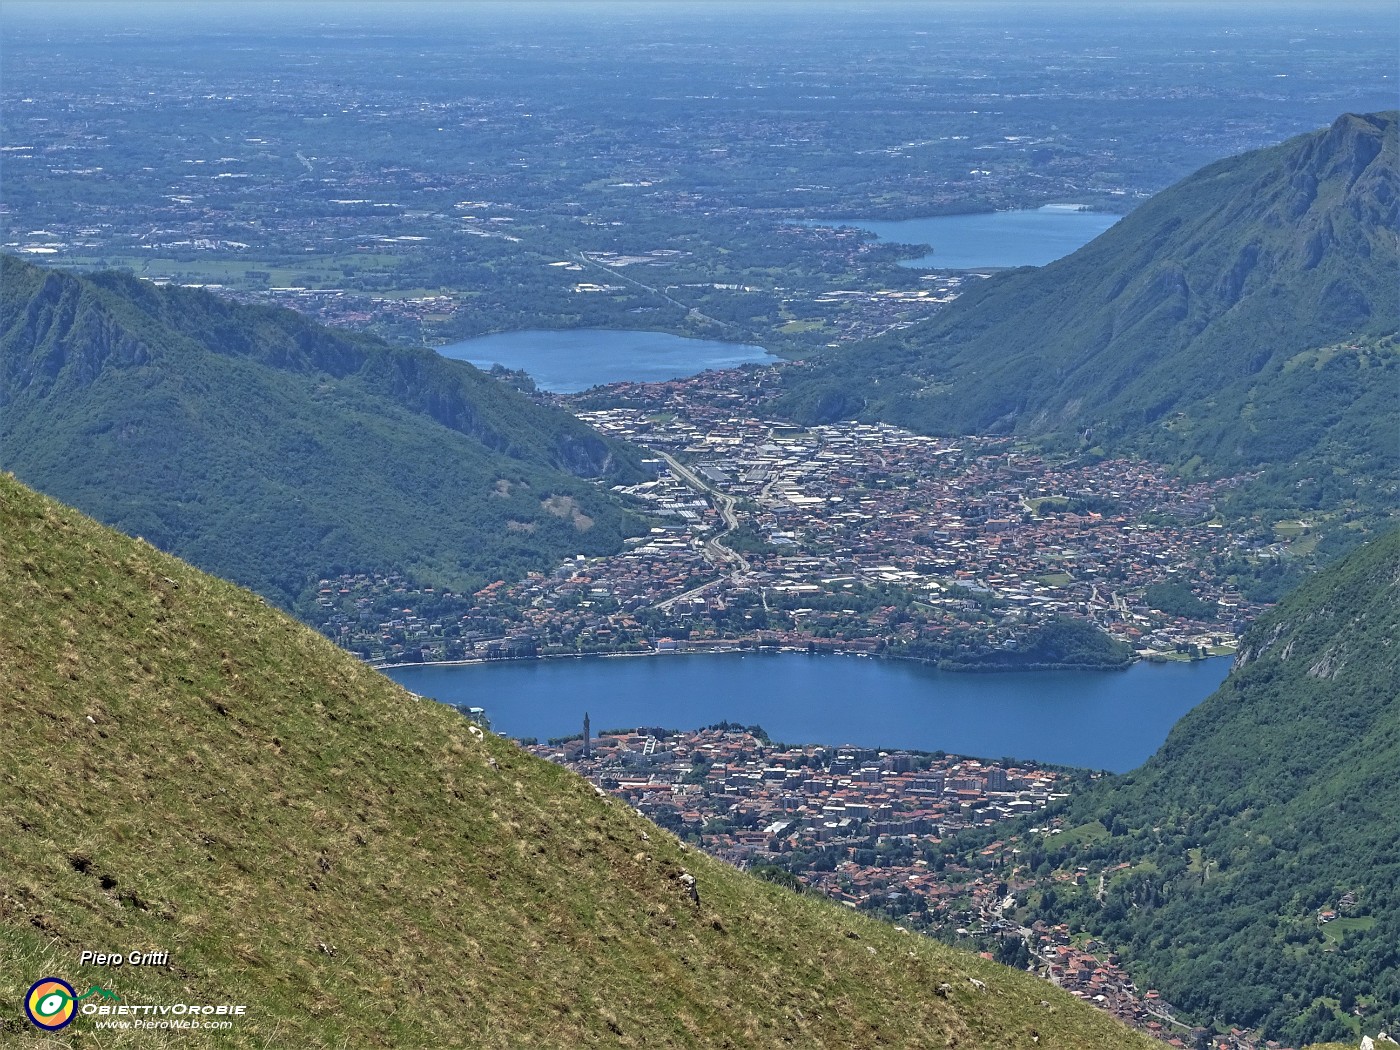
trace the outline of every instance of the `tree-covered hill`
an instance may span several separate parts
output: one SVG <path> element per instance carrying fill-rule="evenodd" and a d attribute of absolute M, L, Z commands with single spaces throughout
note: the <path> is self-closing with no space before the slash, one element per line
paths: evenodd
<path fill-rule="evenodd" d="M 585 478 L 627 480 L 639 477 L 635 451 L 603 438 L 565 413 L 543 408 L 462 362 L 318 326 L 290 311 L 233 304 L 201 290 L 159 286 L 114 273 L 81 277 L 38 268 L 6 255 L 0 265 L 0 466 L 100 519 L 290 606 L 319 573 L 395 569 L 458 588 L 548 565 L 569 554 L 612 552 L 640 523 L 610 492 Z"/>
<path fill-rule="evenodd" d="M 697 852 L 561 767 L 535 759 L 444 706 L 416 698 L 247 592 L 114 532 L 0 474 L 0 721 L 7 733 L 0 769 L 0 1043 L 36 1047 L 741 1047 L 800 1046 L 1148 1050 L 1151 1041 L 1040 980 L 762 881 Z M 245 1004 L 228 1031 L 99 1031 L 86 1015 L 51 1039 L 23 1019 L 25 989 L 45 975 L 111 990 L 123 1004 Z M 81 963 L 81 951 L 168 952 L 164 964 L 110 968 Z"/>
<path fill-rule="evenodd" d="M 1142 769 L 1100 784 L 1068 805 L 1067 825 L 1102 824 L 1111 834 L 1076 848 L 1045 846 L 1051 867 L 1117 870 L 1100 900 L 1092 880 L 1078 892 L 1063 883 L 1040 917 L 1086 927 L 1126 958 L 1141 986 L 1159 988 L 1168 1000 L 1201 1022 L 1214 1018 L 1258 1028 L 1294 1047 L 1320 1039 L 1355 1038 L 1356 1029 L 1400 1028 L 1400 776 L 1400 530 L 1373 540 L 1303 586 L 1250 628 L 1233 671 L 1220 690 L 1183 718 L 1160 750 Z"/>
<path fill-rule="evenodd" d="M 1280 479 L 1322 488 L 1317 499 L 1334 504 L 1386 485 L 1379 498 L 1395 503 L 1400 460 L 1394 425 L 1395 392 L 1400 379 L 1397 225 L 1397 114 L 1344 115 L 1329 128 L 1214 164 L 1158 194 L 1081 250 L 1042 268 L 1010 271 L 972 284 L 963 296 L 929 322 L 869 343 L 831 353 L 792 373 L 783 406 L 800 419 L 819 421 L 860 415 L 938 433 L 1013 432 L 1075 445 L 1137 450 L 1167 462 L 1219 472 L 1272 468 Z"/>

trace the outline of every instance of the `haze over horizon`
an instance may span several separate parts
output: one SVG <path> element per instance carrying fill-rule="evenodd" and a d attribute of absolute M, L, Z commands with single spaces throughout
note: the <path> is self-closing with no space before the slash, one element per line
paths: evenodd
<path fill-rule="evenodd" d="M 1165 1034 L 1209 1050 L 1277 1050 L 1400 1030 L 1400 658 L 1396 645 L 1400 500 L 1396 10 L 1376 2 L 959 2 L 7 3 L 0 27 L 0 591 L 0 718 L 26 746 L 0 754 L 0 958 L 0 1039 L 57 1025 L 126 1046 L 122 1017 L 76 1010 L 78 990 L 111 981 L 124 1002 L 238 1004 L 212 1020 L 220 1048 L 453 1045 L 468 1031 L 489 1045 L 994 1046 L 1011 1050 L 1120 1050 Z M 169 961 L 107 973 L 91 956 L 100 947 Z M 430 1006 L 394 1008 L 404 987 Z"/>

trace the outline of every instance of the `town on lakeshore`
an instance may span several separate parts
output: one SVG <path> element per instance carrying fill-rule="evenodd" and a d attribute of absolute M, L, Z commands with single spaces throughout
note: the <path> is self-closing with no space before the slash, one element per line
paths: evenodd
<path fill-rule="evenodd" d="M 1186 659 L 1231 653 L 1238 632 L 1260 609 L 1226 581 L 1229 565 L 1278 553 L 1271 538 L 1245 537 L 1214 509 L 1240 478 L 1188 481 L 1144 460 L 1054 457 L 1006 437 L 927 437 L 884 424 L 847 423 L 801 428 L 765 419 L 775 369 L 751 368 L 653 384 L 619 384 L 564 402 L 600 431 L 650 449 L 653 478 L 624 490 L 658 523 L 615 556 L 573 559 L 514 583 L 495 581 L 471 594 L 454 594 L 395 575 L 356 572 L 319 581 L 320 628 L 339 643 L 376 664 L 749 648 L 850 652 L 928 660 L 946 667 L 1121 666 L 1131 658 Z M 1115 649 L 1046 657 L 1036 646 L 1040 631 L 1069 623 L 1095 628 L 1121 644 Z M 590 523 L 563 497 L 551 509 L 584 530 Z"/>
<path fill-rule="evenodd" d="M 1138 988 L 1111 949 L 1064 924 L 1018 923 L 1013 915 L 1034 894 L 1049 892 L 1059 883 L 1096 884 L 1100 893 L 1121 867 L 1047 870 L 1047 854 L 1055 842 L 1094 834 L 1051 815 L 1039 826 L 1012 833 L 995 829 L 1012 818 L 1033 816 L 1098 776 L 1086 771 L 911 751 L 773 743 L 760 728 L 726 723 L 686 732 L 653 727 L 580 735 L 526 746 L 531 753 L 570 768 L 658 824 L 729 863 L 802 890 L 823 893 L 850 908 L 882 914 L 909 929 L 982 950 L 982 955 L 1032 972 L 1172 1046 L 1259 1050 L 1279 1047 L 1238 1028 L 1206 1044 L 1207 1031 L 1178 1022 L 1170 1005 L 1156 989 Z M 954 833 L 982 828 L 995 836 L 969 856 L 966 845 L 947 841 Z"/>
<path fill-rule="evenodd" d="M 996 838 L 970 858 L 962 851 L 944 851 L 948 835 L 1039 812 L 1097 774 L 1025 763 L 991 762 L 935 752 L 774 743 L 757 727 L 724 724 L 690 731 L 646 727 L 526 745 L 529 752 L 572 769 L 687 841 L 734 865 L 897 921 L 904 928 L 984 950 L 984 955 L 1034 973 L 1175 1047 L 1196 1046 L 1203 1031 L 1176 1021 L 1172 1007 L 1154 988 L 1137 988 L 1113 951 L 1062 924 L 1019 924 L 1011 915 L 1047 882 L 1103 882 L 1115 873 L 1082 868 L 1036 877 L 1048 843 L 1085 834 L 1053 817 L 1024 833 Z M 1238 1030 L 1210 1045 L 1242 1050 L 1272 1046 Z"/>

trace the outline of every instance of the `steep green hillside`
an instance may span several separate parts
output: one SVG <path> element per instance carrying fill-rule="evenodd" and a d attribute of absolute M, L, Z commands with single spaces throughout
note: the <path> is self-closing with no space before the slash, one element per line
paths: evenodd
<path fill-rule="evenodd" d="M 568 772 L 476 729 L 453 711 L 409 694 L 247 593 L 91 521 L 1 476 L 0 490 L 0 720 L 7 729 L 0 770 L 0 1018 L 6 1045 L 39 1045 L 19 1010 L 28 985 L 46 975 L 114 990 L 126 1004 L 245 1003 L 248 1013 L 218 1037 L 100 1032 L 82 1016 L 52 1045 L 290 1047 L 856 1046 L 1121 1048 L 1155 1045 L 1040 981 L 760 881 L 697 853 Z M 168 966 L 107 969 L 78 963 L 81 951 L 169 951 Z"/>
<path fill-rule="evenodd" d="M 1069 805 L 1070 825 L 1101 821 L 1112 837 L 1075 849 L 1050 850 L 1052 867 L 1102 869 L 1129 862 L 1099 901 L 1092 882 L 1076 895 L 1071 884 L 1041 917 L 1086 926 L 1128 958 L 1140 984 L 1159 988 L 1168 1000 L 1198 1019 L 1259 1026 L 1289 1045 L 1354 1036 L 1358 1006 L 1367 1031 L 1400 1028 L 1400 859 L 1395 846 L 1400 817 L 1400 531 L 1372 541 L 1298 590 L 1250 629 L 1235 668 L 1220 690 L 1182 719 L 1158 753 L 1140 770 L 1100 785 Z"/>
<path fill-rule="evenodd" d="M 157 287 L 117 273 L 77 277 L 3 257 L 0 272 L 0 464 L 26 481 L 121 529 L 290 606 L 314 576 L 332 571 L 398 570 L 459 587 L 550 565 L 565 555 L 611 551 L 640 524 L 610 493 L 582 478 L 630 479 L 638 468 L 632 450 L 604 439 L 564 413 L 542 408 L 462 362 L 320 327 L 289 311 L 236 305 L 199 290 Z M 550 496 L 572 496 L 581 513 L 559 515 L 545 505 Z"/>
<path fill-rule="evenodd" d="M 1211 165 L 1147 202 L 1078 252 L 1042 268 L 1016 270 L 977 283 L 932 321 L 878 341 L 834 353 L 792 373 L 785 407 L 800 418 L 819 421 L 859 415 L 940 433 L 1013 432 L 1081 445 L 1136 449 L 1160 460 L 1222 472 L 1274 466 L 1291 482 L 1304 481 L 1331 505 L 1389 486 L 1379 497 L 1393 506 L 1400 459 L 1392 416 L 1400 371 L 1397 230 L 1397 114 L 1345 115 L 1330 128 Z"/>

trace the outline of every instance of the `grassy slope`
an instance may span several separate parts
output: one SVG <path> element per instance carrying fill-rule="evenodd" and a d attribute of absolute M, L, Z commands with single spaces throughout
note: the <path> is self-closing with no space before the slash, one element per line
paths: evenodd
<path fill-rule="evenodd" d="M 0 715 L 9 739 L 0 766 L 0 1030 L 31 1046 L 44 1041 L 16 1019 L 27 984 L 51 972 L 82 986 L 99 980 L 131 1001 L 243 1001 L 251 1016 L 219 1046 L 771 1046 L 1149 1047 L 1154 1044 L 1037 980 L 745 876 L 684 846 L 581 780 L 488 734 L 479 742 L 455 712 L 409 695 L 244 591 L 110 531 L 0 475 Z M 170 950 L 169 969 L 103 971 L 76 965 L 79 950 Z M 49 1045 L 151 1046 L 157 1035 L 99 1036 L 81 1019 Z M 702 902 L 693 905 L 678 877 L 685 868 L 697 878 Z"/>
<path fill-rule="evenodd" d="M 604 439 L 569 415 L 541 407 L 463 363 L 318 326 L 289 311 L 234 305 L 199 290 L 159 288 L 116 273 L 81 277 L 50 271 L 5 256 L 0 310 L 0 466 L 100 519 L 290 606 L 314 576 L 331 571 L 398 570 L 459 588 L 550 566 L 568 554 L 613 552 L 641 524 L 607 491 L 582 477 L 639 478 L 634 450 Z M 593 523 L 586 531 L 549 511 L 543 502 L 552 495 L 571 495 Z"/>

